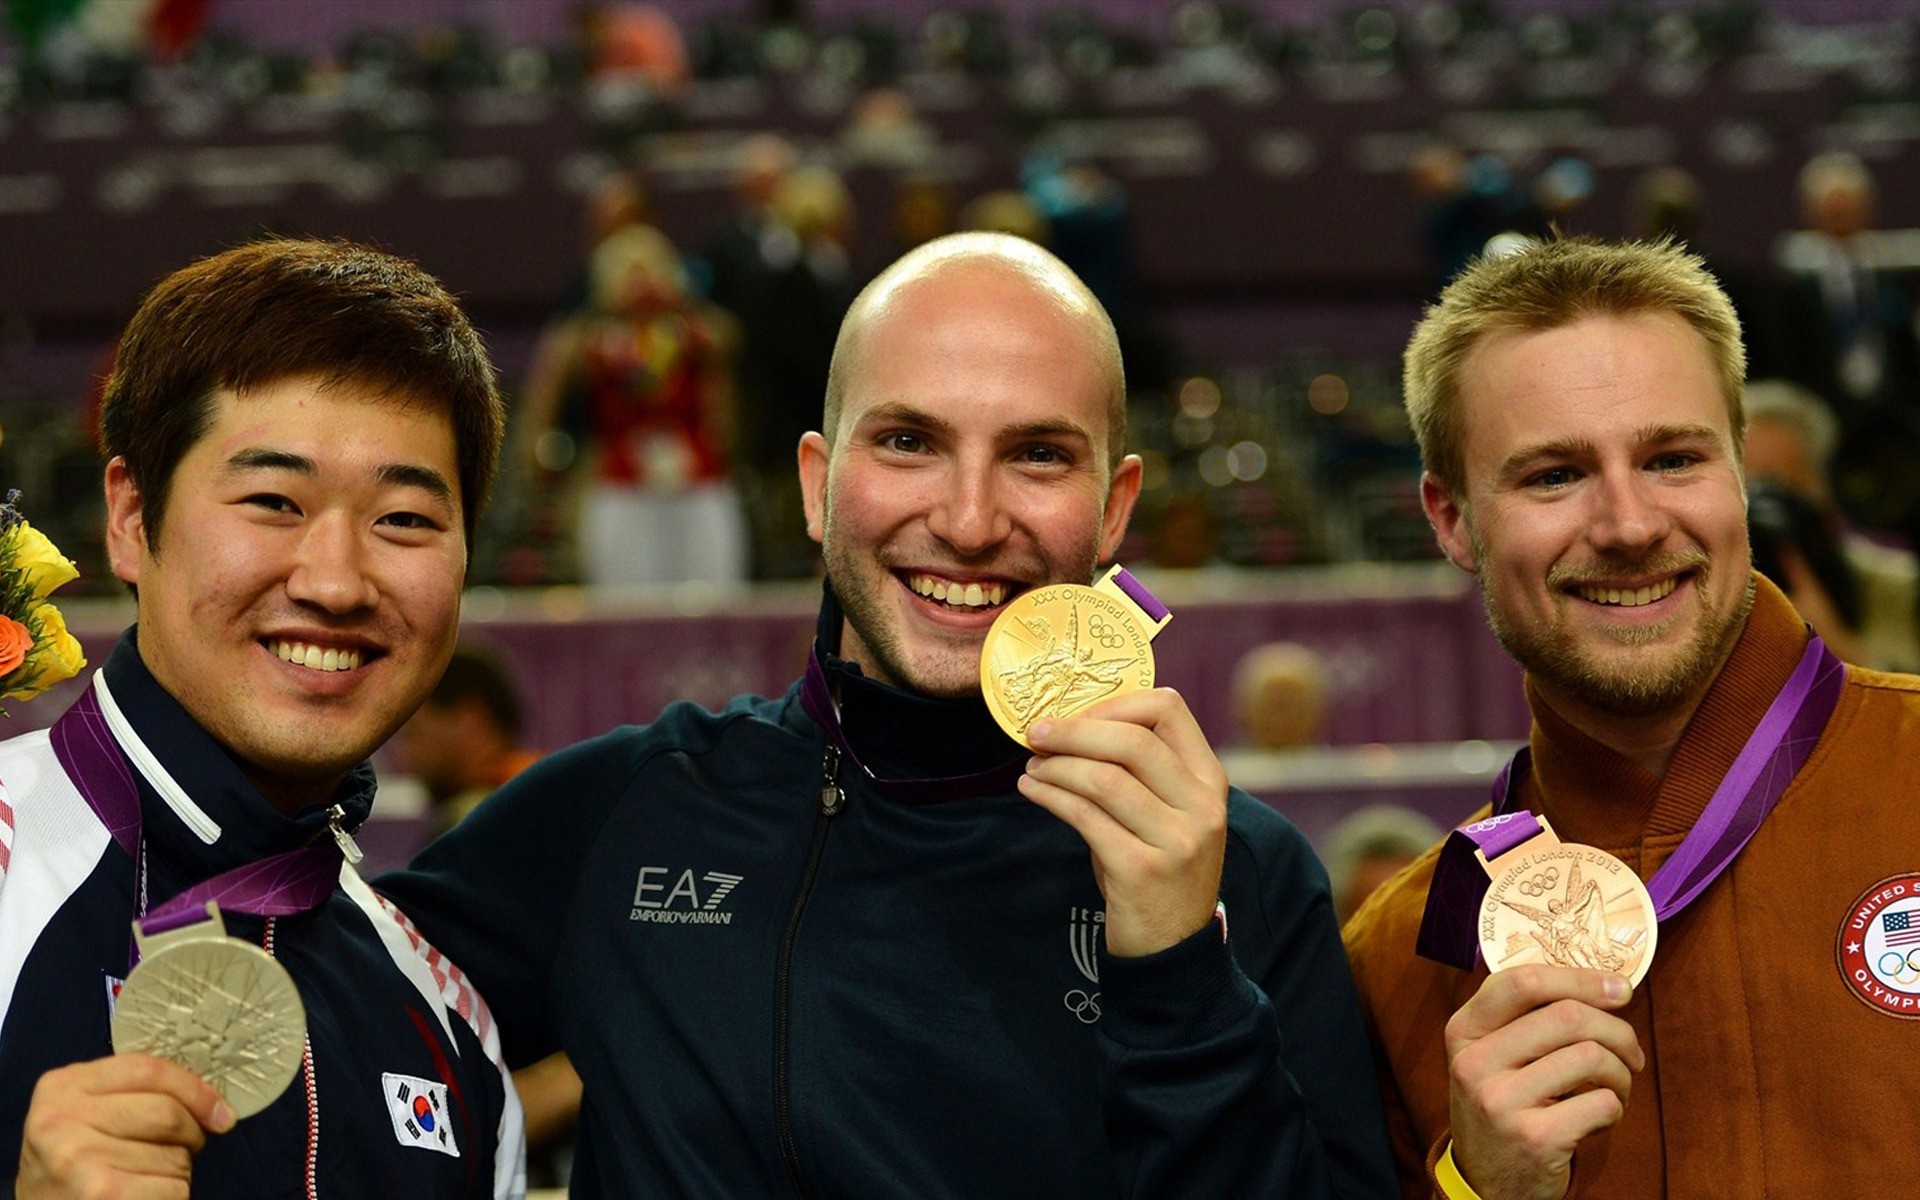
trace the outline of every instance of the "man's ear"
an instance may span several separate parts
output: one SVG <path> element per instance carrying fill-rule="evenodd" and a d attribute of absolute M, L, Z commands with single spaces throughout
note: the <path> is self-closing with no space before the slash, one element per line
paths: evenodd
<path fill-rule="evenodd" d="M 1099 562 L 1111 562 L 1118 550 L 1142 486 L 1142 459 L 1137 455 L 1128 454 L 1113 471 L 1102 521 Z"/>
<path fill-rule="evenodd" d="M 149 549 L 144 516 L 144 496 L 133 480 L 124 458 L 116 455 L 106 466 L 104 480 L 107 515 L 107 547 L 110 564 L 116 577 L 129 585 L 138 587 L 142 565 Z"/>
<path fill-rule="evenodd" d="M 831 449 L 822 433 L 809 431 L 803 435 L 797 447 L 798 473 L 802 488 L 807 534 L 816 543 L 823 543 L 827 487 L 831 454 Z"/>
<path fill-rule="evenodd" d="M 1470 573 L 1477 573 L 1478 566 L 1473 550 L 1464 504 L 1433 474 L 1427 472 L 1421 479 L 1421 499 L 1423 509 L 1433 529 L 1442 552 L 1453 564 Z"/>

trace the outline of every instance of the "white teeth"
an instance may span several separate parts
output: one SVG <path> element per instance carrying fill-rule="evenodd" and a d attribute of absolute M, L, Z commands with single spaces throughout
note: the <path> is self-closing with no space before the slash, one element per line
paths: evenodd
<path fill-rule="evenodd" d="M 1004 601 L 1007 589 L 1003 583 L 963 583 L 941 579 L 930 575 L 918 574 L 907 577 L 910 588 L 918 594 L 955 607 L 979 608 L 999 606 Z"/>
<path fill-rule="evenodd" d="M 326 648 L 306 643 L 281 640 L 269 642 L 269 650 L 283 661 L 313 669 L 328 672 L 356 670 L 362 663 L 362 653 L 356 649 Z"/>
<path fill-rule="evenodd" d="M 1628 589 L 1581 586 L 1575 590 L 1582 598 L 1591 602 L 1624 607 L 1637 607 L 1652 603 L 1672 593 L 1677 585 L 1677 578 L 1668 578 L 1656 584 L 1636 589 Z"/>

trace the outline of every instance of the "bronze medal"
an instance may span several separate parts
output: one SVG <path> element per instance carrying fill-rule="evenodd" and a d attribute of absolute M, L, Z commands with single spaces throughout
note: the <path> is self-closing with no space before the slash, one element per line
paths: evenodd
<path fill-rule="evenodd" d="M 306 1033 L 304 1009 L 296 987 L 283 966 L 258 946 L 227 936 L 216 905 L 208 903 L 209 919 L 150 937 L 134 927 L 142 958 L 125 982 L 114 1007 L 111 1030 L 115 1052 L 143 1052 L 165 1058 L 193 1072 L 215 1086 L 239 1119 L 258 1113 L 279 1097 L 301 1067 Z"/>
<path fill-rule="evenodd" d="M 1016 597 L 997 617 L 984 642 L 981 661 L 981 688 L 989 710 L 1005 733 L 1028 748 L 1027 730 L 1037 719 L 1068 717 L 1101 700 L 1153 687 L 1155 675 L 1152 639 L 1171 617 L 1152 618 L 1118 583 L 1122 568 L 1115 567 L 1095 586 L 1059 584 L 1038 588 Z"/>
<path fill-rule="evenodd" d="M 1587 845 L 1560 842 L 1543 817 L 1541 834 L 1489 863 L 1490 883 L 1477 915 L 1479 943 L 1491 972 L 1527 963 L 1603 970 L 1622 975 L 1637 987 L 1651 965 L 1657 940 L 1657 915 L 1649 890 L 1630 867 L 1608 853 Z"/>

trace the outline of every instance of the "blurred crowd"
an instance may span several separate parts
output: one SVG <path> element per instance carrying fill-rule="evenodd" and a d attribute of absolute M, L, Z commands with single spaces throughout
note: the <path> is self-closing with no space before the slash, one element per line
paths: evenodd
<path fill-rule="evenodd" d="M 800 513 L 793 445 L 816 420 L 839 319 L 867 277 L 900 252 L 954 229 L 999 229 L 1045 243 L 1085 280 L 1114 316 L 1127 362 L 1133 442 L 1149 468 L 1128 559 L 1189 568 L 1432 558 L 1392 357 L 1268 335 L 1259 364 L 1213 362 L 1166 309 L 1263 312 L 1273 299 L 1220 282 L 1202 299 L 1142 275 L 1138 163 L 1116 170 L 1115 144 L 1056 134 L 1086 107 L 1086 87 L 1166 89 L 1165 107 L 1272 103 L 1298 82 L 1363 99 L 1393 75 L 1418 75 L 1458 101 L 1382 151 L 1399 211 L 1415 211 L 1425 277 L 1402 284 L 1338 284 L 1284 300 L 1337 324 L 1352 293 L 1374 299 L 1396 334 L 1464 261 L 1512 238 L 1589 231 L 1681 239 L 1708 259 L 1742 312 L 1753 377 L 1798 415 L 1755 417 L 1756 539 L 1781 548 L 1771 562 L 1864 658 L 1916 667 L 1912 555 L 1920 508 L 1920 232 L 1880 226 L 1877 176 L 1900 157 L 1896 135 L 1861 142 L 1832 134 L 1805 159 L 1795 198 L 1715 194 L 1713 171 L 1657 161 L 1619 187 L 1621 159 L 1595 134 L 1575 149 L 1504 145 L 1463 118 L 1481 105 L 1580 111 L 1628 127 L 1635 87 L 1683 95 L 1686 82 L 1795 63 L 1864 104 L 1895 104 L 1914 91 L 1910 30 L 1895 23 L 1807 33 L 1764 5 L 1628 3 L 1582 9 L 1477 0 L 1366 7 L 1210 3 L 1073 8 L 1035 3 L 980 7 L 765 4 L 741 10 L 612 2 L 568 6 L 561 36 L 531 39 L 477 22 L 370 23 L 328 48 L 268 44 L 214 0 L 154 0 L 114 7 L 15 2 L 0 66 L 0 114 L 124 103 L 186 120 L 198 103 L 268 106 L 294 99 L 346 115 L 356 155 L 391 164 L 444 153 L 457 136 L 433 105 L 457 98 L 573 96 L 588 114 L 589 149 L 564 187 L 581 198 L 574 281 L 540 311 L 487 309 L 515 405 L 512 450 L 473 566 L 479 582 L 616 586 L 808 577 L 817 565 Z M 91 452 L 8 407 L 0 471 L 56 494 L 64 545 L 89 553 Z M 725 203 L 673 210 L 646 139 L 667 133 L 726 180 Z M 1008 145 L 970 161 L 926 96 L 990 82 L 994 132 Z M 774 78 L 811 107 L 767 130 L 724 119 L 728 88 Z M 1712 217 L 1757 202 L 1799 214 L 1766 250 L 1715 242 Z"/>

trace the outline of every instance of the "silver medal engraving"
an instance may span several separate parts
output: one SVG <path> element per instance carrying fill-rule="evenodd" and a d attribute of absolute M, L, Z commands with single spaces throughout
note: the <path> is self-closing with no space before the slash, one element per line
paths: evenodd
<path fill-rule="evenodd" d="M 226 936 L 215 905 L 209 904 L 210 920 L 150 937 L 137 934 L 143 961 L 128 975 L 115 1007 L 111 1028 L 115 1052 L 144 1052 L 170 1060 L 204 1078 L 220 1092 L 239 1119 L 252 1116 L 276 1100 L 301 1068 L 306 1030 L 304 1008 L 293 981 L 282 965 L 258 946 Z"/>

